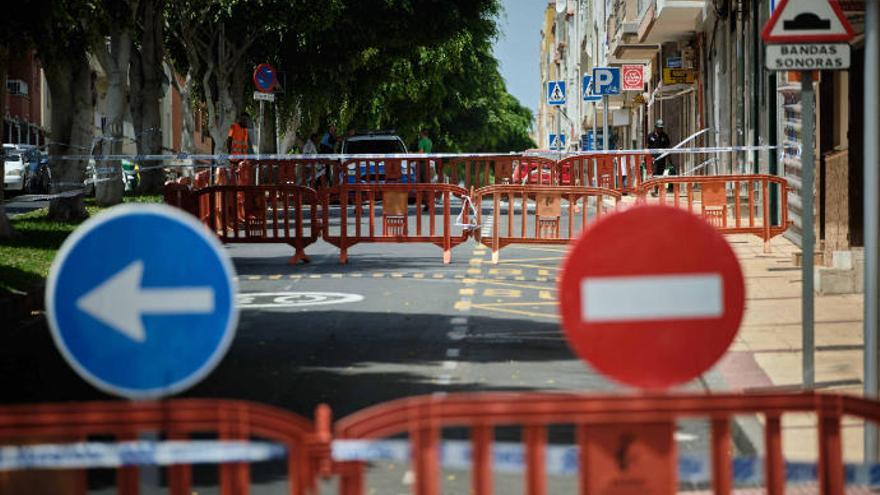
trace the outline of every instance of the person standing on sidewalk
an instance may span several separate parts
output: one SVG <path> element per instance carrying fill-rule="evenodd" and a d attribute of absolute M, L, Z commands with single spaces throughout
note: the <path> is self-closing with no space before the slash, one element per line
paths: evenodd
<path fill-rule="evenodd" d="M 648 148 L 656 150 L 669 148 L 670 142 L 668 135 L 664 131 L 664 123 L 662 119 L 657 119 L 654 130 L 648 137 Z M 662 176 L 666 168 L 667 159 L 665 156 L 661 158 L 659 154 L 654 154 L 653 167 L 653 176 Z"/>
<path fill-rule="evenodd" d="M 424 154 L 431 154 L 433 145 L 432 140 L 430 139 L 428 130 L 424 127 L 420 132 L 420 136 L 417 147 L 418 147 L 418 152 Z M 426 167 L 427 173 L 425 182 L 436 182 L 436 180 L 433 161 L 429 161 Z"/>

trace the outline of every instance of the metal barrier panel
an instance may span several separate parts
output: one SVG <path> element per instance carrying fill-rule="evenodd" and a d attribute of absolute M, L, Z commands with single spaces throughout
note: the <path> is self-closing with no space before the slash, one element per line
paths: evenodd
<path fill-rule="evenodd" d="M 165 203 L 183 210 L 197 217 L 199 205 L 197 196 L 192 190 L 189 184 L 189 178 L 183 177 L 175 181 L 170 181 L 165 183 L 163 190 L 163 195 Z"/>
<path fill-rule="evenodd" d="M 648 153 L 611 154 L 592 153 L 569 157 L 559 162 L 560 166 L 563 170 L 568 169 L 574 180 L 573 184 L 613 189 L 622 193 L 635 193 L 643 181 L 644 173 L 650 174 L 653 166 L 653 157 Z"/>
<path fill-rule="evenodd" d="M 495 185 L 479 189 L 474 194 L 474 205 L 477 209 L 477 219 L 478 229 L 475 233 L 477 241 L 492 249 L 493 263 L 498 261 L 500 249 L 511 244 L 565 244 L 576 238 L 590 224 L 606 213 L 616 208 L 621 196 L 619 192 L 609 189 L 588 187 L 553 185 Z M 484 214 L 483 207 L 488 204 L 488 214 Z"/>
<path fill-rule="evenodd" d="M 708 222 L 724 233 L 749 233 L 761 237 L 765 243 L 765 251 L 769 251 L 769 239 L 785 232 L 790 227 L 787 194 L 778 194 L 780 218 L 778 223 L 773 223 L 770 216 L 771 206 L 771 188 L 786 192 L 791 191 L 785 179 L 769 175 L 755 174 L 748 175 L 693 176 L 689 177 L 657 177 L 644 182 L 639 188 L 639 202 L 657 201 L 661 204 L 684 208 L 693 213 L 700 215 Z"/>
<path fill-rule="evenodd" d="M 73 443 L 92 437 L 112 437 L 119 441 L 136 440 L 141 433 L 157 434 L 172 440 L 186 440 L 195 434 L 215 436 L 220 439 L 248 441 L 255 437 L 285 446 L 287 452 L 288 492 L 293 495 L 315 494 L 318 476 L 328 476 L 335 472 L 343 473 L 343 479 L 352 478 L 352 474 L 345 474 L 346 468 L 337 469 L 329 458 L 330 432 L 330 409 L 324 405 L 317 407 L 315 423 L 296 415 L 272 407 L 239 401 L 184 399 L 156 402 L 99 402 L 0 406 L 0 446 L 56 442 L 61 438 Z M 250 476 L 248 463 L 225 463 L 220 465 L 219 489 L 225 495 L 249 493 Z M 175 495 L 193 494 L 191 468 L 186 464 L 175 464 L 168 467 L 169 492 Z M 138 494 L 138 466 L 122 466 L 117 469 L 117 492 L 121 494 Z M 84 481 L 76 487 L 83 494 L 86 488 Z M 84 469 L 78 469 L 79 477 L 84 480 Z"/>
<path fill-rule="evenodd" d="M 464 229 L 458 236 L 453 233 L 453 209 L 465 208 L 466 190 L 453 185 L 424 183 L 406 184 L 342 184 L 322 191 L 324 240 L 340 249 L 340 263 L 347 263 L 349 247 L 359 243 L 428 243 L 437 245 L 442 249 L 444 263 L 451 262 L 451 249 L 467 240 L 468 232 Z M 469 214 L 465 209 L 462 215 L 466 223 Z"/>
<path fill-rule="evenodd" d="M 199 190 L 199 219 L 224 242 L 245 243 L 283 243 L 294 247 L 295 253 L 288 263 L 294 264 L 300 261 L 309 261 L 304 248 L 320 239 L 322 228 L 318 208 L 319 198 L 316 190 L 302 186 L 291 185 L 263 186 L 227 185 L 209 187 Z"/>
<path fill-rule="evenodd" d="M 764 475 L 767 494 L 775 495 L 785 494 L 785 465 L 782 454 L 780 419 L 786 413 L 814 413 L 818 419 L 818 450 L 820 454 L 818 469 L 819 493 L 840 495 L 844 493 L 845 476 L 841 445 L 841 419 L 845 415 L 876 422 L 880 419 L 880 403 L 862 398 L 810 392 L 785 394 L 651 395 L 596 395 L 540 393 L 463 393 L 405 398 L 370 407 L 339 420 L 335 426 L 334 440 L 376 440 L 408 434 L 415 477 L 413 493 L 420 495 L 439 495 L 441 491 L 439 448 L 442 428 L 468 428 L 471 440 L 471 493 L 482 495 L 493 493 L 491 450 L 496 428 L 520 427 L 524 450 L 525 494 L 543 494 L 548 490 L 544 456 L 548 427 L 572 425 L 577 446 L 579 493 L 591 493 L 617 469 L 610 469 L 608 455 L 614 456 L 621 437 L 631 438 L 633 450 L 641 448 L 634 461 L 644 463 L 632 473 L 656 493 L 675 493 L 677 485 L 677 451 L 673 437 L 675 421 L 684 418 L 709 419 L 711 438 L 709 454 L 712 468 L 712 493 L 732 494 L 733 480 L 731 421 L 735 415 L 757 414 L 765 418 Z"/>

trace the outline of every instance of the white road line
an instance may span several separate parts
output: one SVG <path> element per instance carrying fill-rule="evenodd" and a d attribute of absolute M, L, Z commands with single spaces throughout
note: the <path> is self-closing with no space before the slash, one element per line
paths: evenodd
<path fill-rule="evenodd" d="M 453 325 L 466 325 L 468 321 L 468 317 L 455 317 L 451 318 L 450 323 Z"/>
<path fill-rule="evenodd" d="M 450 375 L 444 374 L 442 375 L 438 375 L 436 378 L 436 383 L 440 385 L 450 385 L 452 382 L 452 376 Z"/>
<path fill-rule="evenodd" d="M 581 317 L 584 322 L 615 322 L 624 321 L 717 318 L 723 314 L 724 297 L 722 276 L 716 272 L 703 274 L 631 276 L 625 277 L 589 277 L 581 280 Z"/>
<path fill-rule="evenodd" d="M 457 368 L 458 366 L 458 362 L 454 361 L 444 361 L 440 364 L 444 370 L 453 370 Z"/>
<path fill-rule="evenodd" d="M 457 331 L 447 332 L 447 337 L 452 340 L 454 341 L 458 341 L 462 340 L 466 338 L 466 333 Z"/>

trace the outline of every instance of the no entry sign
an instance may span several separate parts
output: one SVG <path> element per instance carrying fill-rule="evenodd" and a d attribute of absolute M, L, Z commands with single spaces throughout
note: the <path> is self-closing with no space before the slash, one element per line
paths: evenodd
<path fill-rule="evenodd" d="M 608 377 L 633 386 L 651 389 L 664 388 L 692 380 L 710 368 L 725 352 L 737 333 L 744 309 L 744 283 L 738 260 L 727 242 L 715 229 L 693 214 L 671 207 L 641 206 L 607 217 L 585 232 L 570 251 L 559 288 L 563 325 L 569 344 L 578 355 Z"/>

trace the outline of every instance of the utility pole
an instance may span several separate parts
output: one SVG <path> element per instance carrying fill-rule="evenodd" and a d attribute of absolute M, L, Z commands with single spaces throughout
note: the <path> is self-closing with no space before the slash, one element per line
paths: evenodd
<path fill-rule="evenodd" d="M 814 388 L 815 376 L 814 352 L 815 348 L 814 323 L 814 205 L 814 158 L 815 100 L 813 88 L 812 71 L 801 71 L 800 75 L 802 87 L 801 94 L 802 118 L 802 149 L 801 153 L 802 179 L 802 281 L 802 378 L 803 388 L 810 389 Z"/>

